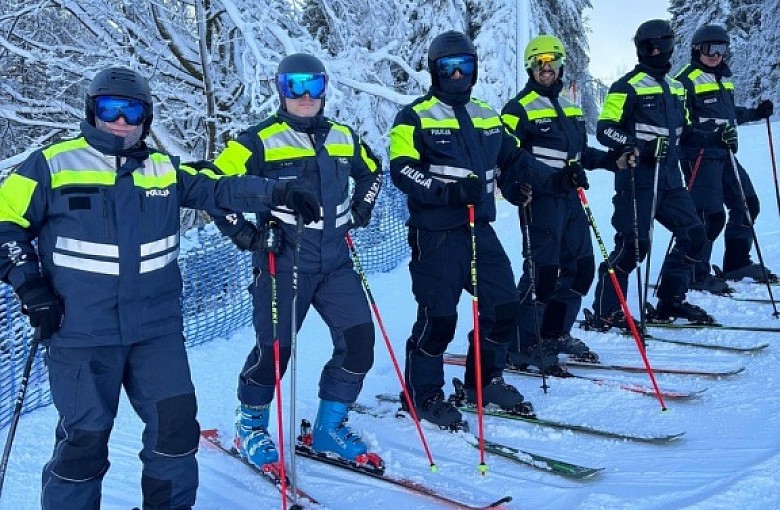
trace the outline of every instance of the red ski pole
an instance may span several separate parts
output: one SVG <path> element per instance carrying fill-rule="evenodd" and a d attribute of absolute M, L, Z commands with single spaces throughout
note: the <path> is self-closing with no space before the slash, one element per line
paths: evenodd
<path fill-rule="evenodd" d="M 405 401 L 418 431 L 425 453 L 428 458 L 432 472 L 436 472 L 438 469 L 433 459 L 426 440 L 409 393 L 407 388 L 391 343 L 380 314 L 366 275 L 364 271 L 352 239 L 348 231 L 345 237 L 348 246 L 352 254 L 353 261 L 361 280 L 364 289 L 382 334 L 390 357 L 398 379 L 401 385 Z"/>
<path fill-rule="evenodd" d="M 282 402 L 281 377 L 280 344 L 278 333 L 278 310 L 277 299 L 275 253 L 272 251 L 268 251 L 269 273 L 271 284 L 271 307 L 273 339 L 274 362 L 275 376 L 275 387 L 277 407 L 277 412 L 279 452 L 279 467 L 281 482 L 280 490 L 283 510 L 287 510 L 287 483 L 286 468 L 284 456 L 283 413 Z"/>
<path fill-rule="evenodd" d="M 660 403 L 662 412 L 667 409 L 662 395 L 656 381 L 655 376 L 648 360 L 642 338 L 637 329 L 624 295 L 617 279 L 614 268 L 609 259 L 608 253 L 599 232 L 593 215 L 583 188 L 579 187 L 577 192 L 591 228 L 596 239 L 603 257 L 608 269 L 608 273 L 635 342 L 639 351 L 657 397 Z"/>
<path fill-rule="evenodd" d="M 478 433 L 480 457 L 479 469 L 483 477 L 488 469 L 485 460 L 484 434 L 482 374 L 480 340 L 477 276 L 476 253 L 475 208 L 473 204 L 468 204 L 469 226 L 471 237 L 471 248 L 472 254 L 470 267 L 472 291 L 473 341 L 472 346 L 474 353 L 476 388 L 478 428 Z"/>

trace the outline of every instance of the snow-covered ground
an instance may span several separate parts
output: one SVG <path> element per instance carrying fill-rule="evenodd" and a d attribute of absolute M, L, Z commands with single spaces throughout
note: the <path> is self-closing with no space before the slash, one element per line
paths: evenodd
<path fill-rule="evenodd" d="M 758 354 L 749 355 L 651 343 L 648 352 L 652 365 L 728 369 L 744 366 L 746 370 L 736 377 L 720 380 L 678 376 L 657 376 L 662 388 L 707 389 L 700 398 L 686 402 L 667 401 L 669 409 L 662 413 L 656 399 L 579 380 L 551 380 L 549 393 L 543 395 L 539 379 L 507 376 L 535 406 L 539 416 L 630 432 L 686 432 L 682 440 L 660 446 L 605 439 L 494 418 L 485 418 L 485 437 L 510 445 L 585 465 L 606 468 L 598 477 L 582 482 L 571 481 L 488 455 L 488 474 L 480 476 L 478 452 L 457 437 L 428 427 L 424 430 L 439 471 L 432 474 L 411 421 L 353 414 L 351 424 L 386 461 L 388 473 L 418 480 L 464 502 L 481 505 L 509 494 L 515 499 L 504 508 L 548 510 L 722 509 L 765 510 L 780 508 L 780 334 L 707 331 L 658 331 L 659 336 L 744 345 L 769 342 L 769 348 Z M 189 351 L 199 403 L 201 426 L 231 433 L 236 405 L 236 376 L 253 341 L 252 331 L 248 328 Z M 296 463 L 299 485 L 322 502 L 322 508 L 429 509 L 446 507 L 376 481 L 302 459 Z M 199 453 L 201 483 L 196 510 L 236 510 L 280 507 L 279 493 L 239 462 L 203 447 Z M 22 417 L 8 470 L 0 509 L 24 510 L 38 508 L 39 472 L 51 452 L 56 414 L 51 406 Z M 128 509 L 140 504 L 140 424 L 127 401 L 123 401 L 111 441 L 111 469 L 105 479 L 103 509 Z M 770 267 L 780 271 L 780 227 L 764 123 L 740 128 L 740 159 L 751 174 L 763 203 L 757 227 L 763 253 Z M 330 342 L 325 324 L 312 312 L 298 337 L 296 415 L 313 419 L 316 412 L 319 370 L 329 356 Z M 416 311 L 405 262 L 389 274 L 370 275 L 370 282 L 396 353 L 401 355 Z M 692 293 L 690 298 L 726 324 L 780 326 L 771 316 L 772 306 Z M 375 406 L 374 394 L 398 391 L 399 385 L 381 337 L 377 337 L 376 363 L 367 380 L 359 402 Z M 608 362 L 641 363 L 632 339 L 616 335 L 581 332 L 580 336 Z M 611 174 L 594 171 L 589 196 L 603 236 L 611 250 Z M 520 235 L 514 209 L 502 201 L 496 226 L 517 271 L 520 266 Z M 471 323 L 470 301 L 464 294 L 456 338 L 448 350 L 465 353 L 466 335 Z M 657 271 L 669 236 L 661 226 L 656 231 L 652 266 Z M 765 297 L 767 288 L 745 282 L 736 284 L 740 294 Z M 594 372 L 590 374 L 646 383 L 647 375 Z M 636 309 L 635 281 L 632 276 L 629 303 Z M 446 367 L 447 377 L 462 376 L 462 368 Z M 775 144 L 780 150 L 780 125 L 774 123 Z M 719 263 L 723 244 L 716 244 L 714 262 Z M 289 373 L 284 382 L 285 391 L 290 387 Z M 469 416 L 474 432 L 477 428 L 474 416 Z"/>

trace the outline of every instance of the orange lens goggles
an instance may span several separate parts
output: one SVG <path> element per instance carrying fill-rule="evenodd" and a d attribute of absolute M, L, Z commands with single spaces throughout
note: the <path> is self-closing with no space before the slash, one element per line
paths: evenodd
<path fill-rule="evenodd" d="M 527 63 L 527 67 L 533 70 L 541 70 L 548 63 L 553 70 L 558 70 L 563 66 L 564 60 L 561 54 L 557 53 L 544 53 L 531 56 Z"/>

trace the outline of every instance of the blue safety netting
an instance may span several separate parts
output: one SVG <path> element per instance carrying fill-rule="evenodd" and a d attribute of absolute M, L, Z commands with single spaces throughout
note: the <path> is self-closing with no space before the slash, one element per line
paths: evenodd
<path fill-rule="evenodd" d="M 188 347 L 228 336 L 238 329 L 251 324 L 251 299 L 247 289 L 251 282 L 251 254 L 237 250 L 212 224 L 190 230 L 182 235 L 179 262 L 183 279 L 183 297 L 184 331 Z M 385 182 L 369 227 L 351 232 L 363 267 L 367 273 L 388 271 L 396 267 L 409 254 L 405 224 L 407 213 L 405 198 L 389 181 L 385 175 Z M 8 285 L 0 284 L 0 429 L 10 422 L 32 338 L 32 331 L 13 291 Z M 52 403 L 42 349 L 37 353 L 29 381 L 23 409 L 26 412 Z"/>

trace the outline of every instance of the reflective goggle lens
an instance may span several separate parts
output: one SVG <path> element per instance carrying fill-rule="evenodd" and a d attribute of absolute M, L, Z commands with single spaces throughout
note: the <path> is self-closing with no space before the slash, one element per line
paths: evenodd
<path fill-rule="evenodd" d="M 667 53 L 672 51 L 674 46 L 674 37 L 663 37 L 665 38 L 652 39 L 649 44 L 654 48 L 658 49 L 660 53 Z"/>
<path fill-rule="evenodd" d="M 700 50 L 701 54 L 708 56 L 713 56 L 717 55 L 724 56 L 728 48 L 728 43 L 704 43 L 700 45 Z"/>
<path fill-rule="evenodd" d="M 437 73 L 443 77 L 450 77 L 454 75 L 456 71 L 460 71 L 461 74 L 466 75 L 473 75 L 476 68 L 476 60 L 474 56 L 470 55 L 456 55 L 439 58 L 436 62 Z"/>
<path fill-rule="evenodd" d="M 308 73 L 287 73 L 278 75 L 277 82 L 280 92 L 285 98 L 292 99 L 297 99 L 302 97 L 307 94 L 313 99 L 320 99 L 324 97 L 327 90 L 328 75 L 320 73 L 316 74 Z"/>
<path fill-rule="evenodd" d="M 122 97 L 112 96 L 98 96 L 95 101 L 95 114 L 98 119 L 104 122 L 115 122 L 120 116 L 124 117 L 127 124 L 135 126 L 140 125 L 146 120 L 147 114 L 147 107 L 145 103 L 139 100 Z"/>
<path fill-rule="evenodd" d="M 532 55 L 527 62 L 527 67 L 535 71 L 541 70 L 548 63 L 552 69 L 558 71 L 564 64 L 564 60 L 560 53 L 543 53 L 545 54 Z"/>

